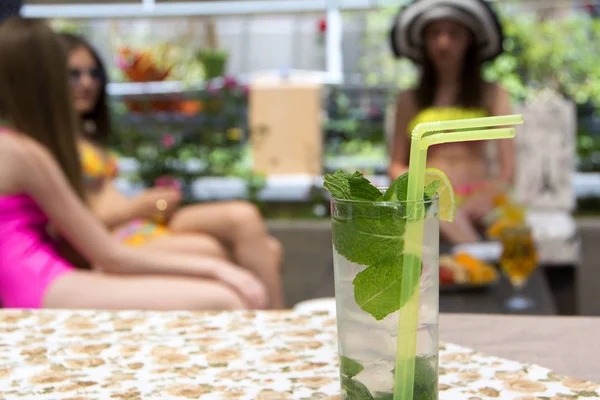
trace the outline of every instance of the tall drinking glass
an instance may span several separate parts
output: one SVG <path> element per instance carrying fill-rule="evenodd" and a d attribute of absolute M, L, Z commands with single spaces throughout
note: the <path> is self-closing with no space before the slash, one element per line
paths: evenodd
<path fill-rule="evenodd" d="M 398 332 L 403 328 L 403 309 L 402 298 L 418 296 L 418 318 L 416 355 L 414 365 L 413 399 L 438 400 L 438 336 L 439 296 L 439 228 L 438 205 L 437 197 L 432 200 L 420 201 L 416 206 L 424 208 L 423 240 L 417 243 L 405 242 L 405 227 L 411 223 L 407 217 L 407 202 L 373 202 L 333 199 L 331 203 L 334 259 L 335 287 L 342 395 L 343 400 L 392 400 L 394 391 L 396 366 L 403 365 L 396 362 Z M 411 263 L 421 270 L 416 272 L 420 279 L 416 288 L 411 288 L 408 296 L 402 296 L 401 289 L 402 285 L 403 261 L 411 257 L 419 257 Z M 415 211 L 415 206 L 408 209 Z"/>
<path fill-rule="evenodd" d="M 514 293 L 506 302 L 506 307 L 512 311 L 524 311 L 529 309 L 535 305 L 533 300 L 523 295 L 522 290 L 525 285 L 538 264 L 538 255 L 536 246 L 531 229 L 526 226 L 504 228 L 500 233 L 500 237 L 503 249 L 500 261 L 501 268 L 511 283 Z"/>

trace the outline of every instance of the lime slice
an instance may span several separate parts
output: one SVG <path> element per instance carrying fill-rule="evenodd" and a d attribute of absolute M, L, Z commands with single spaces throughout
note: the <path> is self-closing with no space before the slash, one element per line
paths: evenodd
<path fill-rule="evenodd" d="M 456 207 L 454 189 L 449 179 L 445 173 L 438 169 L 434 168 L 426 168 L 425 185 L 426 186 L 433 182 L 438 181 L 439 183 L 439 187 L 437 191 L 439 198 L 439 218 L 444 221 L 452 222 L 454 218 Z"/>

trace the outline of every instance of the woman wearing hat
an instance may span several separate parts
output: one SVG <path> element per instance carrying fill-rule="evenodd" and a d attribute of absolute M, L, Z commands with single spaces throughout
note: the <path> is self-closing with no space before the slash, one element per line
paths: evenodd
<path fill-rule="evenodd" d="M 502 53 L 503 34 L 497 16 L 484 0 L 417 0 L 405 7 L 398 16 L 391 33 L 392 50 L 397 58 L 406 57 L 418 64 L 421 69 L 420 79 L 415 89 L 400 93 L 397 100 L 394 143 L 389 173 L 393 179 L 407 171 L 411 131 L 420 122 L 510 114 L 510 101 L 508 93 L 496 84 L 485 82 L 482 77 L 482 63 L 493 59 Z M 511 185 L 515 167 L 515 149 L 512 140 L 492 141 L 497 148 L 499 166 L 497 176 L 490 176 L 484 142 L 469 142 L 442 144 L 431 147 L 428 154 L 428 166 L 440 169 L 448 175 L 455 189 L 459 206 L 454 223 L 442 223 L 440 230 L 445 239 L 453 243 L 475 242 L 481 239 L 476 226 L 493 207 L 493 199 L 501 189 Z"/>

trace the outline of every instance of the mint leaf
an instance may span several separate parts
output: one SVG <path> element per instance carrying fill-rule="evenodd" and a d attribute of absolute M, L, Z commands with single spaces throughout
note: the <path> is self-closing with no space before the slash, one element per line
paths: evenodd
<path fill-rule="evenodd" d="M 408 172 L 396 178 L 388 188 L 385 193 L 383 197 L 383 201 L 406 201 L 407 196 L 408 180 Z"/>
<path fill-rule="evenodd" d="M 405 173 L 397 178 L 387 190 L 383 197 L 383 201 L 398 202 L 406 201 L 408 189 L 408 173 Z M 433 181 L 424 188 L 424 193 L 425 211 L 427 211 L 431 205 L 432 198 L 436 195 L 440 185 L 440 181 Z"/>
<path fill-rule="evenodd" d="M 437 361 L 436 357 L 431 356 L 427 357 L 415 357 L 415 368 L 413 392 L 413 400 L 438 400 L 438 380 Z M 374 400 L 393 400 L 393 393 L 378 393 Z M 395 374 L 395 369 L 391 372 Z"/>
<path fill-rule="evenodd" d="M 407 197 L 408 187 L 408 173 L 405 173 L 397 178 L 389 187 L 386 191 L 383 197 L 383 201 L 406 201 Z M 433 198 L 437 192 L 440 186 L 440 181 L 435 181 L 428 184 L 424 189 L 424 198 L 427 200 Z"/>
<path fill-rule="evenodd" d="M 425 198 L 433 198 L 437 192 L 440 186 L 440 182 L 438 181 L 433 181 L 424 188 L 424 194 Z"/>
<path fill-rule="evenodd" d="M 362 371 L 364 368 L 360 363 L 354 360 L 344 356 L 340 356 L 340 366 L 341 374 L 349 378 L 353 377 Z"/>
<path fill-rule="evenodd" d="M 368 267 L 356 276 L 354 281 L 355 301 L 363 310 L 379 320 L 400 309 L 402 305 L 400 300 L 402 273 L 406 211 L 403 205 L 391 206 L 382 202 L 401 202 L 407 199 L 408 173 L 398 177 L 383 195 L 380 190 L 375 187 L 358 171 L 351 175 L 338 170 L 333 174 L 325 175 L 324 186 L 336 199 L 361 200 L 366 203 L 336 203 L 332 210 L 332 220 L 333 242 L 336 252 L 349 261 Z M 423 197 L 428 199 L 428 194 L 437 192 L 439 182 L 427 187 Z M 417 267 L 421 268 L 421 260 L 415 260 Z M 416 285 L 413 291 L 420 286 Z"/>
<path fill-rule="evenodd" d="M 403 207 L 398 208 L 373 204 L 352 204 L 348 210 L 342 205 L 335 210 L 332 216 L 333 242 L 335 250 L 349 261 L 368 266 L 398 262 L 404 248 L 405 214 Z"/>
<path fill-rule="evenodd" d="M 440 186 L 440 182 L 438 181 L 434 181 L 425 187 L 424 192 L 425 212 L 428 212 L 430 208 L 432 205 L 432 201 L 434 197 L 435 197 Z"/>
<path fill-rule="evenodd" d="M 418 400 L 438 400 L 438 389 L 437 384 L 438 380 L 437 367 L 437 359 L 434 357 L 416 357 L 415 362 L 414 389 L 413 399 Z"/>
<path fill-rule="evenodd" d="M 377 201 L 382 199 L 382 194 L 380 190 L 375 187 L 359 172 L 355 172 L 349 179 L 350 191 L 352 199 L 354 200 Z"/>
<path fill-rule="evenodd" d="M 332 174 L 326 174 L 324 178 L 324 188 L 329 191 L 333 198 L 338 199 L 371 201 L 377 201 L 381 199 L 382 195 L 381 191 L 372 185 L 359 171 L 351 175 L 339 170 Z"/>
<path fill-rule="evenodd" d="M 351 196 L 349 180 L 350 175 L 346 174 L 340 170 L 339 170 L 332 174 L 326 174 L 324 178 L 324 183 L 323 187 L 328 191 L 329 191 L 333 198 L 338 199 L 343 199 L 350 200 Z"/>
<path fill-rule="evenodd" d="M 404 305 L 401 300 L 402 289 L 403 267 L 403 262 L 409 262 L 414 265 L 419 269 L 416 273 L 420 276 L 421 270 L 421 261 L 418 257 L 408 254 L 402 255 L 398 254 L 394 263 L 379 264 L 371 266 L 360 272 L 353 281 L 354 287 L 354 295 L 356 303 L 365 311 L 372 315 L 376 320 L 381 320 L 390 314 L 398 310 Z M 417 284 L 406 297 L 407 298 L 411 296 L 419 285 Z"/>
<path fill-rule="evenodd" d="M 341 377 L 342 395 L 342 399 L 347 400 L 375 400 L 365 385 L 358 381 L 353 379 L 343 376 Z"/>

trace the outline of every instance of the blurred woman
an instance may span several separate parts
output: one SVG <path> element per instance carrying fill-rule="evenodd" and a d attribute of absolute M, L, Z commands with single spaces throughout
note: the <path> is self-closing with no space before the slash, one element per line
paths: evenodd
<path fill-rule="evenodd" d="M 111 156 L 107 146 L 111 131 L 110 116 L 106 96 L 107 75 L 103 63 L 95 50 L 83 38 L 68 34 L 62 34 L 63 41 L 67 44 L 70 78 L 75 108 L 80 116 L 83 135 L 79 145 L 88 198 L 93 211 L 116 236 L 126 244 L 148 248 L 157 248 L 179 253 L 202 254 L 228 258 L 247 268 L 259 277 L 268 289 L 271 307 L 281 309 L 284 305 L 281 273 L 282 251 L 280 243 L 270 235 L 258 209 L 249 202 L 233 201 L 180 207 L 181 193 L 177 187 L 167 186 L 150 188 L 133 198 L 127 198 L 117 190 L 111 180 L 118 174 L 115 158 Z"/>
<path fill-rule="evenodd" d="M 158 249 L 139 249 L 121 244 L 89 210 L 85 203 L 86 196 L 76 145 L 80 124 L 72 106 L 64 45 L 48 26 L 40 21 L 13 17 L 0 24 L 0 116 L 3 124 L 0 134 L 0 285 L 0 301 L 3 307 L 32 308 L 161 309 L 228 309 L 261 308 L 267 304 L 267 296 L 262 283 L 246 270 L 220 258 L 186 254 L 175 254 Z M 80 257 L 59 251 L 57 235 L 64 239 Z"/>
<path fill-rule="evenodd" d="M 396 57 L 406 57 L 418 64 L 421 69 L 420 79 L 415 89 L 402 92 L 397 98 L 394 142 L 389 176 L 394 179 L 408 170 L 408 163 L 411 131 L 418 123 L 454 119 L 461 119 L 509 114 L 511 110 L 509 96 L 505 90 L 496 84 L 484 82 L 481 71 L 482 63 L 493 59 L 502 53 L 503 34 L 498 18 L 489 5 L 484 0 L 420 0 L 410 4 L 401 11 L 391 32 L 392 49 Z M 498 155 L 499 169 L 497 175 L 491 177 L 486 152 L 486 142 L 472 142 L 450 143 L 433 146 L 429 149 L 427 165 L 444 171 L 452 182 L 457 196 L 458 208 L 454 223 L 441 222 L 440 230 L 445 239 L 453 243 L 475 242 L 481 240 L 478 227 L 482 220 L 493 208 L 493 198 L 512 184 L 515 170 L 515 149 L 513 140 L 492 141 Z"/>

